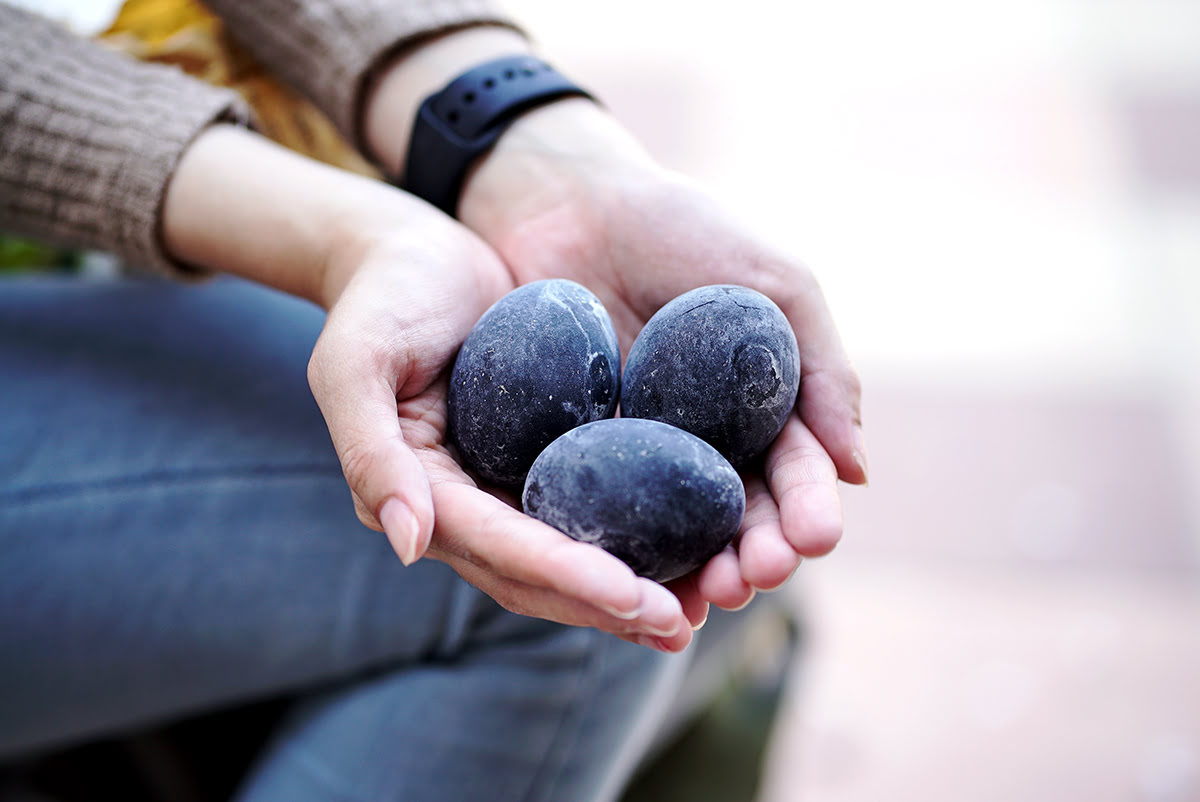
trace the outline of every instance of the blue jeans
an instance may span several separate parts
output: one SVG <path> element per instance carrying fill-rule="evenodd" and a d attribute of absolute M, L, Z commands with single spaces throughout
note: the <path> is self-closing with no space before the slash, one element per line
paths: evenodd
<path fill-rule="evenodd" d="M 191 287 L 160 281 L 0 280 L 0 759 L 271 695 L 296 692 L 303 697 L 249 776 L 239 795 L 244 800 L 589 800 L 615 797 L 648 742 L 685 669 L 686 656 L 668 657 L 589 629 L 569 628 L 508 613 L 441 564 L 426 560 L 404 569 L 382 536 L 359 525 L 323 422 L 306 384 L 305 368 L 324 314 L 304 302 L 229 278 Z"/>

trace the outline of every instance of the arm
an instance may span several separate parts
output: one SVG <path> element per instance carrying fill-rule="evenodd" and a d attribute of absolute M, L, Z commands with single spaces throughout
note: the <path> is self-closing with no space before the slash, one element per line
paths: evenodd
<path fill-rule="evenodd" d="M 465 335 L 487 306 L 513 284 L 495 254 L 461 225 L 398 190 L 318 164 L 219 120 L 241 116 L 235 96 L 197 83 L 173 70 L 142 65 L 74 38 L 50 22 L 0 6 L 0 108 L 7 123 L 0 130 L 0 224 L 12 231 L 100 249 L 183 276 L 222 270 L 310 299 L 330 311 L 308 368 L 311 382 L 364 524 L 385 531 L 400 557 L 409 563 L 427 550 L 510 609 L 570 624 L 593 626 L 673 652 L 685 647 L 692 635 L 677 599 L 654 583 L 636 578 L 623 564 L 520 514 L 472 485 L 444 447 L 445 367 Z"/>
<path fill-rule="evenodd" d="M 762 475 L 747 476 L 748 512 L 736 549 L 727 550 L 678 590 L 687 607 L 698 597 L 726 607 L 745 605 L 756 590 L 779 587 L 805 558 L 832 550 L 843 530 L 837 481 L 866 482 L 866 458 L 861 426 L 858 378 L 849 363 L 814 275 L 793 257 L 770 247 L 688 182 L 657 167 L 612 115 L 588 101 L 575 99 L 542 107 L 518 119 L 468 177 L 459 206 L 459 218 L 499 252 L 518 284 L 555 275 L 576 279 L 598 294 L 611 312 L 626 349 L 649 316 L 673 297 L 693 287 L 713 283 L 742 283 L 770 295 L 790 318 L 801 346 L 802 386 L 797 411 L 769 453 Z M 294 9 L 291 38 L 313 37 L 317 53 L 335 64 L 356 63 L 358 72 L 336 68 L 337 85 L 298 75 L 286 62 L 286 51 L 258 37 L 253 11 L 233 17 L 234 0 L 214 0 L 217 11 L 257 33 L 245 39 L 259 57 L 324 107 L 366 154 L 394 175 L 404 160 L 412 118 L 423 97 L 469 68 L 497 56 L 528 52 L 529 44 L 513 31 L 481 27 L 468 15 L 449 25 L 412 23 L 413 15 L 459 7 L 445 0 L 377 5 L 369 0 L 272 0 Z M 355 61 L 343 53 L 363 25 L 366 57 Z M 341 25 L 304 27 L 313 15 L 352 21 Z M 393 47 L 379 45 L 389 35 L 397 41 Z"/>
<path fill-rule="evenodd" d="M 779 587 L 805 558 L 832 550 L 843 530 L 837 482 L 866 483 L 866 461 L 860 414 L 860 388 L 814 276 L 803 264 L 765 243 L 691 183 L 658 167 L 617 120 L 593 102 L 575 99 L 544 106 L 519 118 L 501 137 L 496 147 L 476 164 L 465 185 L 458 210 L 460 219 L 501 254 L 518 283 L 555 275 L 574 278 L 596 291 L 613 315 L 626 349 L 650 315 L 672 298 L 698 285 L 721 283 L 745 284 L 772 296 L 791 320 L 801 347 L 802 385 L 796 412 L 769 453 L 762 473 L 746 476 L 749 508 L 738 543 L 693 578 L 700 597 L 724 607 L 740 607 L 758 590 Z M 462 31 L 428 43 L 391 62 L 365 101 L 364 121 L 369 153 L 386 166 L 401 164 L 407 147 L 407 129 L 396 130 L 398 120 L 409 119 L 427 90 L 443 85 L 460 72 L 498 54 L 476 34 Z"/>
<path fill-rule="evenodd" d="M 305 297 L 330 310 L 309 366 L 309 382 L 327 423 L 362 522 L 384 532 L 406 565 L 425 554 L 443 561 L 510 610 L 575 625 L 594 626 L 669 651 L 684 649 L 692 634 L 678 601 L 660 586 L 636 577 L 621 562 L 527 517 L 474 486 L 446 449 L 445 416 L 446 370 L 464 337 L 489 305 L 512 287 L 511 277 L 492 251 L 455 221 L 392 187 L 313 162 L 243 130 L 218 125 L 204 132 L 185 153 L 167 191 L 162 225 L 168 253 L 200 268 L 230 272 Z"/>

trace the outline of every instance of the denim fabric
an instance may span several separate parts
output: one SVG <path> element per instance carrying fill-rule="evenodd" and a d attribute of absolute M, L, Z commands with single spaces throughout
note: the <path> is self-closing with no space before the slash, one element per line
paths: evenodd
<path fill-rule="evenodd" d="M 0 757 L 23 754 L 282 692 L 299 692 L 304 698 L 266 749 L 242 791 L 245 800 L 584 800 L 613 798 L 649 740 L 688 658 L 667 657 L 592 630 L 567 628 L 508 613 L 441 564 L 425 560 L 405 569 L 382 536 L 359 525 L 322 419 L 306 385 L 305 367 L 324 314 L 307 303 L 230 278 L 190 287 L 160 281 L 0 280 Z"/>

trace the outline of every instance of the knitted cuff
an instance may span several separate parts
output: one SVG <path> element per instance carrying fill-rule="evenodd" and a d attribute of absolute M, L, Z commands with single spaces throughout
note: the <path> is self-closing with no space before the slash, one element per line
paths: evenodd
<path fill-rule="evenodd" d="M 250 111 L 233 91 L 214 88 L 188 77 L 175 68 L 143 64 L 90 42 L 81 41 L 54 23 L 0 5 L 0 120 L 0 228 L 61 244 L 111 251 L 130 263 L 181 276 L 198 273 L 171 260 L 164 251 L 160 229 L 161 212 L 167 186 L 182 155 L 193 139 L 209 125 L 219 121 L 248 122 Z"/>

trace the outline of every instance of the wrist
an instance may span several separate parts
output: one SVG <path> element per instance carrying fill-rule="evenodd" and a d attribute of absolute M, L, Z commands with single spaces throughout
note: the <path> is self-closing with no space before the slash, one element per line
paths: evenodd
<path fill-rule="evenodd" d="M 524 36 L 509 28 L 479 26 L 460 30 L 430 40 L 403 52 L 379 70 L 367 90 L 363 112 L 363 139 L 369 155 L 391 176 L 399 176 L 409 147 L 409 140 L 417 110 L 424 98 L 442 88 L 460 74 L 485 61 L 504 56 L 531 53 L 531 47 Z"/>
<path fill-rule="evenodd" d="M 175 260 L 197 267 L 234 274 L 330 307 L 351 277 L 354 260 L 386 235 L 396 238 L 410 232 L 454 225 L 450 221 L 409 196 L 382 183 L 333 168 L 280 147 L 258 135 L 232 126 L 216 125 L 203 132 L 185 152 L 166 191 L 160 230 L 166 250 Z"/>
<path fill-rule="evenodd" d="M 567 98 L 533 110 L 516 119 L 503 133 L 494 147 L 474 164 L 464 183 L 458 209 L 460 221 L 493 243 L 516 224 L 598 188 L 598 184 L 614 185 L 655 172 L 659 169 L 638 141 L 605 108 L 586 98 Z"/>

